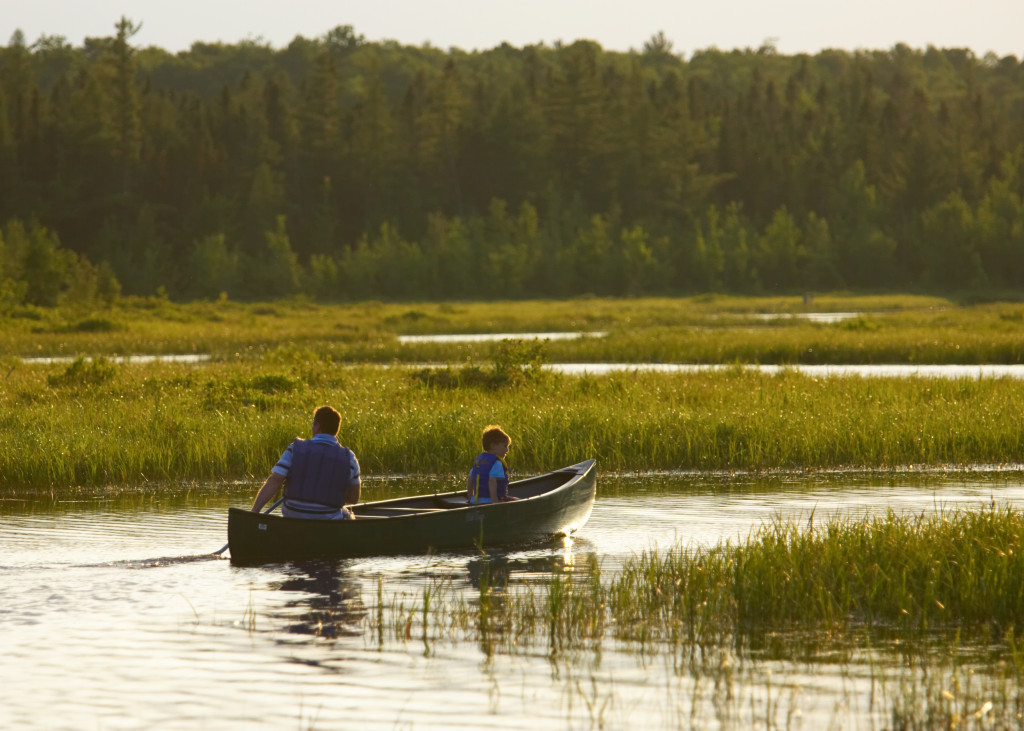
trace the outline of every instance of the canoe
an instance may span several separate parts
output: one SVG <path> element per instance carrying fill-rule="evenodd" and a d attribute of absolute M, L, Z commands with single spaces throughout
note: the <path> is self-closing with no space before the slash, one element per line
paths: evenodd
<path fill-rule="evenodd" d="M 470 505 L 464 491 L 426 495 L 363 503 L 351 507 L 357 520 L 323 521 L 293 518 L 230 507 L 228 518 L 228 542 L 232 562 L 246 564 L 324 557 L 342 557 L 393 554 L 420 554 L 438 551 L 522 544 L 569 534 L 579 529 L 589 517 L 596 495 L 596 462 L 592 459 L 562 469 L 510 483 L 509 494 L 519 500 L 492 504 Z"/>

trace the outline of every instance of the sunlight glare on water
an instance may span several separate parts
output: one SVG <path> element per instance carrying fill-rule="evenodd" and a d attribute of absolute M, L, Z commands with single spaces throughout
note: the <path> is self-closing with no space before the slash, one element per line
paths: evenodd
<path fill-rule="evenodd" d="M 732 719 L 703 696 L 693 675 L 676 673 L 669 658 L 647 659 L 609 643 L 599 658 L 553 659 L 543 643 L 489 656 L 474 642 L 388 636 L 379 645 L 373 620 L 380 580 L 385 601 L 413 608 L 438 579 L 447 577 L 456 593 L 478 597 L 482 557 L 471 552 L 424 556 L 373 557 L 312 564 L 240 568 L 208 554 L 224 544 L 226 507 L 249 504 L 249 495 L 207 501 L 201 508 L 144 504 L 129 509 L 90 503 L 59 504 L 50 510 L 4 509 L 0 532 L 0 726 L 36 728 L 356 727 L 361 728 L 573 728 L 678 727 L 695 714 L 703 726 L 740 728 L 773 702 L 757 669 L 740 676 Z M 753 477 L 601 476 L 592 518 L 571 542 L 491 555 L 487 560 L 511 585 L 544 582 L 553 569 L 582 565 L 593 554 L 607 577 L 625 560 L 648 549 L 736 540 L 777 515 L 801 521 L 836 513 L 861 514 L 893 510 L 917 513 L 945 507 L 1024 502 L 1020 474 L 989 476 L 965 474 L 915 477 L 773 478 L 771 485 Z M 771 667 L 783 701 L 797 705 L 808 729 L 834 722 L 840 702 L 852 694 L 856 702 L 839 717 L 847 728 L 870 727 L 866 699 L 873 681 L 858 668 L 777 663 Z"/>
<path fill-rule="evenodd" d="M 431 343 L 486 342 L 508 340 L 574 340 L 589 337 L 599 338 L 605 336 L 606 332 L 526 332 L 524 333 L 483 333 L 449 334 L 405 335 L 398 336 L 398 341 L 404 344 Z"/>

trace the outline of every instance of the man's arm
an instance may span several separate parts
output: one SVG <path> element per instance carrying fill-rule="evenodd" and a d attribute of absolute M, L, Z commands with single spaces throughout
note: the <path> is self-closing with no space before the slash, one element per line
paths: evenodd
<path fill-rule="evenodd" d="M 256 495 L 251 511 L 258 513 L 263 507 L 268 502 L 280 491 L 286 478 L 279 474 L 272 472 Z"/>
<path fill-rule="evenodd" d="M 361 490 L 361 479 L 358 477 L 351 481 L 345 497 L 344 505 L 352 505 L 359 502 Z"/>

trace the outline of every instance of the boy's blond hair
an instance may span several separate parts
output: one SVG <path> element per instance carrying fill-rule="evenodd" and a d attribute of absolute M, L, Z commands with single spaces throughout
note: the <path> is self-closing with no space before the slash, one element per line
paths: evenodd
<path fill-rule="evenodd" d="M 509 435 L 503 431 L 501 427 L 497 425 L 489 425 L 482 431 L 482 444 L 484 451 L 488 451 L 495 443 L 503 442 L 507 444 L 511 444 L 511 439 Z"/>

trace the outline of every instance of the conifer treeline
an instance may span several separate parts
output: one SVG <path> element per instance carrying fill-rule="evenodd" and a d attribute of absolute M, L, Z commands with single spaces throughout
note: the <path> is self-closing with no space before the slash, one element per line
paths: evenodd
<path fill-rule="evenodd" d="M 177 54 L 131 44 L 137 26 L 122 17 L 113 35 L 72 47 L 59 37 L 44 37 L 29 46 L 18 32 L 0 52 L 0 282 L 0 297 L 48 303 L 58 295 L 29 281 L 61 280 L 63 289 L 151 294 L 163 287 L 173 297 L 269 298 L 303 292 L 320 299 L 727 292 L 782 292 L 834 289 L 1024 287 L 1024 68 L 1016 57 L 978 57 L 964 49 L 862 51 L 783 56 L 770 47 L 678 56 L 660 33 L 634 53 L 609 52 L 590 42 L 472 52 L 366 42 L 347 25 L 278 50 L 256 42 L 195 46 Z"/>

